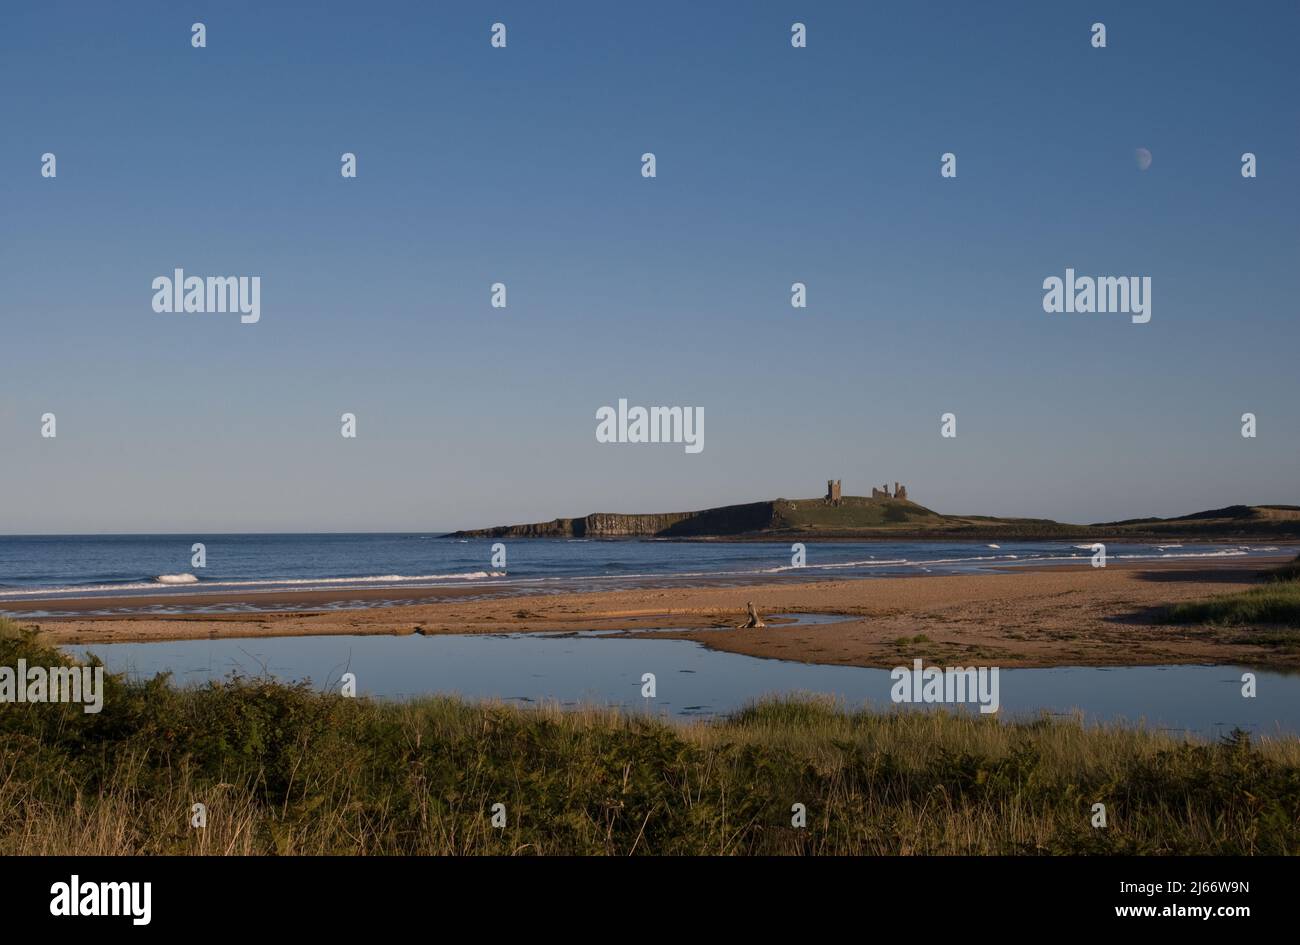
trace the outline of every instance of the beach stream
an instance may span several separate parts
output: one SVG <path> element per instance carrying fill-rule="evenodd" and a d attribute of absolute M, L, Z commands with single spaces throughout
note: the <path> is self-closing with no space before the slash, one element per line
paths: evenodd
<path fill-rule="evenodd" d="M 549 702 L 565 706 L 594 704 L 679 717 L 708 717 L 730 713 L 758 698 L 775 694 L 814 693 L 834 697 L 850 707 L 892 708 L 890 670 L 763 659 L 708 649 L 692 641 L 646 638 L 635 632 L 595 631 L 570 633 L 512 633 L 463 635 L 327 636 L 218 639 L 66 646 L 71 655 L 94 654 L 111 670 L 146 678 L 169 671 L 177 685 L 201 684 L 227 677 L 269 675 L 284 681 L 308 680 L 316 688 L 338 691 L 343 673 L 354 673 L 358 695 L 395 699 L 442 694 L 528 705 Z M 1127 667 L 1071 667 L 1000 670 L 998 719 L 1081 713 L 1089 721 L 1141 723 L 1150 727 L 1216 738 L 1237 727 L 1256 734 L 1300 733 L 1300 676 L 1228 666 L 1179 665 Z M 788 626 L 842 619 L 831 615 L 800 614 Z M 1242 675 L 1254 672 L 1257 695 L 1243 698 Z M 655 698 L 641 697 L 647 672 L 655 677 Z"/>

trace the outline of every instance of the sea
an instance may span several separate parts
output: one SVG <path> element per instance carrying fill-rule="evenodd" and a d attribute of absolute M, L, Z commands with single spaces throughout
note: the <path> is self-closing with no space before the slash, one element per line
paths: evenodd
<path fill-rule="evenodd" d="M 185 599 L 214 593 L 239 602 L 195 607 L 194 611 L 277 610 L 301 605 L 257 601 L 268 592 L 391 589 L 396 599 L 424 588 L 459 587 L 484 596 L 783 580 L 823 580 L 927 574 L 970 574 L 1010 568 L 1084 563 L 1095 557 L 1091 543 L 938 541 L 804 542 L 802 565 L 792 542 L 539 539 L 503 541 L 455 538 L 434 532 L 366 534 L 216 534 L 0 536 L 0 614 L 7 603 L 140 596 L 164 600 L 151 608 L 165 614 L 187 609 Z M 1106 543 L 1107 562 L 1170 561 L 1207 562 L 1278 555 L 1282 548 L 1269 543 L 1114 543 Z M 379 606 L 387 602 L 380 594 L 358 600 L 342 595 L 331 607 Z M 27 616 L 39 615 L 28 602 L 23 609 Z M 198 544 L 202 545 L 201 567 L 195 565 Z"/>

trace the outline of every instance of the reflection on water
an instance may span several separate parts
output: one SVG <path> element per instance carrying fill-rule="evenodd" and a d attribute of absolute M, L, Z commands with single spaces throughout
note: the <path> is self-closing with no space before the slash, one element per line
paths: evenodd
<path fill-rule="evenodd" d="M 687 717 L 726 714 L 763 695 L 798 692 L 832 694 L 849 706 L 891 707 L 889 670 L 806 664 L 712 651 L 692 641 L 614 637 L 603 634 L 513 634 L 489 635 L 331 636 L 206 640 L 66 647 L 69 653 L 98 655 L 110 670 L 146 677 L 169 670 L 178 684 L 195 684 L 237 673 L 245 675 L 271 674 L 285 681 L 309 680 L 318 688 L 336 688 L 343 672 L 356 674 L 358 694 L 397 698 L 443 693 L 526 704 L 547 701 L 568 705 L 592 703 Z M 1081 711 L 1091 720 L 1142 722 L 1150 726 L 1214 736 L 1238 727 L 1260 734 L 1300 733 L 1300 676 L 1254 670 L 1258 694 L 1253 700 L 1241 697 L 1241 668 L 1222 666 L 1160 666 L 1156 667 L 1016 669 L 1000 671 L 1001 718 Z M 640 697 L 642 674 L 656 675 L 657 699 Z"/>

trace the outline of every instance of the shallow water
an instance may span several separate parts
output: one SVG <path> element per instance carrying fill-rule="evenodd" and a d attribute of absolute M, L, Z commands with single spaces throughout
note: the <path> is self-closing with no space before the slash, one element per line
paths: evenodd
<path fill-rule="evenodd" d="M 336 689 L 343 672 L 356 674 L 358 694 L 396 698 L 442 693 L 527 704 L 548 701 L 568 706 L 592 703 L 687 717 L 727 714 L 764 695 L 799 692 L 833 695 L 849 706 L 891 707 L 889 670 L 807 664 L 712 651 L 695 642 L 592 634 L 532 634 L 409 636 L 336 636 L 208 640 L 65 647 L 73 655 L 97 654 L 109 669 L 145 677 L 171 670 L 177 684 L 195 684 L 237 673 L 245 675 L 271 674 L 284 681 L 309 680 L 319 689 Z M 1154 667 L 1017 669 L 1000 670 L 1000 718 L 1081 712 L 1090 720 L 1141 722 L 1151 727 L 1215 737 L 1237 727 L 1259 734 L 1300 734 L 1300 676 L 1255 670 L 1257 697 L 1241 697 L 1243 668 L 1220 666 L 1158 666 Z M 653 700 L 640 697 L 643 673 L 655 674 L 657 693 Z"/>

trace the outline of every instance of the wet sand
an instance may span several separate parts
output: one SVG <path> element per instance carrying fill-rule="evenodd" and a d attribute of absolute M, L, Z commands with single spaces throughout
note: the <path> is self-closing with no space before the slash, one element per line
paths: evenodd
<path fill-rule="evenodd" d="M 411 602 L 349 610 L 311 610 L 343 600 L 390 600 L 393 591 L 297 592 L 275 595 L 275 603 L 302 607 L 292 612 L 173 616 L 150 615 L 97 617 L 74 614 L 88 602 L 57 601 L 66 616 L 15 619 L 39 627 L 49 643 L 80 644 L 209 638 L 341 634 L 422 634 L 605 630 L 639 630 L 638 636 L 690 639 L 720 651 L 814 663 L 890 668 L 917 657 L 948 665 L 977 661 L 1006 667 L 1223 663 L 1300 667 L 1300 649 L 1255 644 L 1252 629 L 1164 626 L 1153 619 L 1163 605 L 1244 589 L 1256 581 L 1260 571 L 1292 558 L 1289 553 L 1274 560 L 1113 564 L 1101 570 L 1085 566 L 1010 569 L 998 574 L 905 577 L 714 587 L 677 587 L 479 599 L 480 591 L 441 589 L 411 595 Z M 840 613 L 844 621 L 795 627 L 781 625 L 781 613 Z M 738 630 L 748 601 L 754 601 L 768 628 Z M 152 600 L 93 601 L 93 607 L 142 606 Z M 28 609 L 56 609 L 47 601 Z M 175 605 L 176 598 L 159 598 L 161 604 Z"/>

